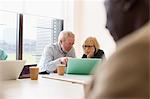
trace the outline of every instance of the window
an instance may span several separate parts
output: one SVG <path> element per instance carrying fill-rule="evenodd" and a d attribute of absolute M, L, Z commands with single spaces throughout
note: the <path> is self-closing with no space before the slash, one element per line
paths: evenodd
<path fill-rule="evenodd" d="M 17 1 L 7 0 L 2 0 L 0 8 L 0 48 L 4 49 L 8 54 L 8 60 L 12 60 L 21 59 L 26 60 L 26 64 L 37 64 L 41 56 L 43 49 L 47 43 L 48 44 L 53 43 L 57 41 L 57 38 L 60 31 L 63 30 L 63 20 L 65 15 L 64 14 L 64 5 L 66 1 L 64 0 L 58 0 L 44 1 L 42 0 L 36 1 L 21 0 Z M 33 14 L 41 15 L 43 16 L 30 15 Z M 39 6 L 43 6 L 40 9 Z M 50 16 L 48 17 L 42 17 L 44 16 Z M 57 18 L 62 18 L 60 19 L 55 19 Z M 20 27 L 24 26 L 23 27 L 23 28 Z M 55 9 L 55 14 L 54 12 Z"/>
<path fill-rule="evenodd" d="M 2 48 L 8 55 L 7 61 L 8 60 L 16 60 L 16 41 L 17 25 L 17 13 L 8 12 L 0 11 L 0 48 Z"/>
<path fill-rule="evenodd" d="M 38 63 L 42 53 L 45 46 L 45 45 L 57 42 L 57 39 L 60 32 L 61 31 L 63 30 L 63 20 L 48 17 L 44 17 L 32 15 L 24 14 L 23 21 L 23 60 L 26 60 L 26 64 L 36 64 Z"/>

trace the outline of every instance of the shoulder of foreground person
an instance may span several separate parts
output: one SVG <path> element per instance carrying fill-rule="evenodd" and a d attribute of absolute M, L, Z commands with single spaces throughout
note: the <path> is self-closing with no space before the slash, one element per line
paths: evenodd
<path fill-rule="evenodd" d="M 148 66 L 149 64 L 148 55 L 149 51 L 148 48 L 150 44 L 150 22 L 148 25 L 141 29 L 137 31 L 136 31 L 131 35 L 126 37 L 118 43 L 118 48 L 116 52 L 106 61 L 100 66 L 98 66 L 97 70 L 92 82 L 86 95 L 86 99 L 104 99 L 121 98 L 138 98 L 142 99 L 147 98 L 149 97 L 148 88 L 149 88 L 148 84 L 149 84 L 148 78 L 149 76 L 148 72 L 149 72 Z"/>

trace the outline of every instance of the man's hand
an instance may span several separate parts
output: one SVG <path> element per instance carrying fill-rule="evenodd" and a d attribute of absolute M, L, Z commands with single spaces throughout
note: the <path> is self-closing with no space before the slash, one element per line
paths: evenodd
<path fill-rule="evenodd" d="M 61 57 L 60 60 L 61 64 L 63 64 L 67 65 L 68 57 Z"/>

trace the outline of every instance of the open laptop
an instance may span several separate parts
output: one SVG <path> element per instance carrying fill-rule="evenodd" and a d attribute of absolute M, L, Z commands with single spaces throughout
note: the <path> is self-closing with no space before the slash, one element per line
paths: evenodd
<path fill-rule="evenodd" d="M 19 79 L 30 78 L 30 73 L 29 68 L 33 66 L 37 66 L 37 64 L 34 64 L 30 65 L 25 65 L 23 68 L 21 73 L 20 74 Z"/>
<path fill-rule="evenodd" d="M 19 76 L 24 66 L 25 62 L 24 60 L 10 60 L 12 61 L 6 60 L 2 60 L 4 61 L 0 60 L 0 76 L 2 80 L 13 80 L 18 79 Z"/>
<path fill-rule="evenodd" d="M 81 58 L 83 59 L 75 58 L 71 58 L 68 60 L 66 72 L 68 74 L 78 74 L 87 75 L 91 74 L 92 70 L 95 68 L 97 64 L 101 62 L 101 59 L 87 58 Z"/>

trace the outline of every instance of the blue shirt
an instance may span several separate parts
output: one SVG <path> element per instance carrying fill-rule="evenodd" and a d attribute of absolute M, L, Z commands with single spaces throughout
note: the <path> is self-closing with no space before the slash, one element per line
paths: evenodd
<path fill-rule="evenodd" d="M 45 71 L 49 73 L 54 71 L 55 69 L 56 71 L 57 65 L 61 63 L 60 60 L 61 57 L 73 57 L 74 59 L 75 55 L 75 51 L 73 47 L 68 53 L 67 51 L 67 53 L 63 51 L 61 47 L 60 48 L 60 44 L 56 43 L 48 45 L 44 48 L 44 51 L 43 52 L 39 63 L 38 66 L 40 68 L 40 72 L 44 72 Z"/>

